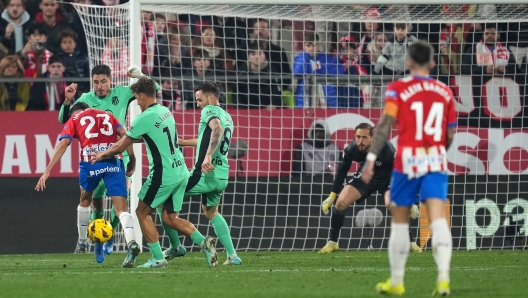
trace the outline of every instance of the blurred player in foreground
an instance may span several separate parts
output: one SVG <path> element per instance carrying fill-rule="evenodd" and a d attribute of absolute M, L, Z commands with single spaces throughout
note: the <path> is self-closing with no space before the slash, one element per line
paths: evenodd
<path fill-rule="evenodd" d="M 433 232 L 432 239 L 433 253 L 438 269 L 437 284 L 433 295 L 449 295 L 450 291 L 449 269 L 452 252 L 452 237 L 446 220 L 445 207 L 448 185 L 446 152 L 452 142 L 457 123 L 454 99 L 452 92 L 448 86 L 428 76 L 434 65 L 433 58 L 434 49 L 426 42 L 416 42 L 409 47 L 407 65 L 412 75 L 388 84 L 385 96 L 386 105 L 384 114 L 377 127 L 373 143 L 367 156 L 362 172 L 362 180 L 368 184 L 374 175 L 374 166 L 383 145 L 387 139 L 392 125 L 395 119 L 399 127 L 398 149 L 395 161 L 390 192 L 392 220 L 388 249 L 391 271 L 391 277 L 385 282 L 381 282 L 376 285 L 376 290 L 383 294 L 401 295 L 405 292 L 404 283 L 405 266 L 409 250 L 408 219 L 411 206 L 416 203 L 418 193 L 419 200 L 427 205 L 429 220 Z"/>
<path fill-rule="evenodd" d="M 90 108 L 86 103 L 78 102 L 70 110 L 72 117 L 67 121 L 59 138 L 59 142 L 55 150 L 48 166 L 39 180 L 35 189 L 42 192 L 46 187 L 45 183 L 52 169 L 60 160 L 73 138 L 79 139 L 81 150 L 79 182 L 81 189 L 80 203 L 77 209 L 78 234 L 79 232 L 78 246 L 85 251 L 88 245 L 87 234 L 87 227 L 90 221 L 90 208 L 93 192 L 102 180 L 105 183 L 107 190 L 120 221 L 123 229 L 128 248 L 128 253 L 122 265 L 123 268 L 132 268 L 140 251 L 140 246 L 135 242 L 134 221 L 132 215 L 127 212 L 126 199 L 127 195 L 125 171 L 121 154 L 110 155 L 100 163 L 93 165 L 89 162 L 90 154 L 95 150 L 103 150 L 117 142 L 117 138 L 125 136 L 126 130 L 112 114 Z M 128 145 L 127 149 L 130 160 L 127 166 L 126 175 L 132 175 L 135 168 L 135 159 L 132 147 Z M 96 256 L 96 262 L 101 263 L 105 260 Z"/>

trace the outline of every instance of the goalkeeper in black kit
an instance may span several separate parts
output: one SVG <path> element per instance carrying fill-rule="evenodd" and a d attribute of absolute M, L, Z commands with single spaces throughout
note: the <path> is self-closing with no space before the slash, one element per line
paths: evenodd
<path fill-rule="evenodd" d="M 366 156 L 372 143 L 373 127 L 367 123 L 361 123 L 355 127 L 356 137 L 345 149 L 343 160 L 338 169 L 330 196 L 322 202 L 322 209 L 325 215 L 327 215 L 335 199 L 338 198 L 333 209 L 332 208 L 330 235 L 327 243 L 318 253 L 323 254 L 333 252 L 339 249 L 338 241 L 341 228 L 343 226 L 345 218 L 345 211 L 349 205 L 367 198 L 377 190 L 380 194 L 387 195 L 388 193 L 396 149 L 388 140 L 378 156 L 375 163 L 374 176 L 370 183 L 366 184 L 360 179 L 361 175 L 359 171 L 353 174 L 353 178 L 349 180 L 341 192 L 339 192 L 349 171 L 353 161 L 359 163 L 361 168 L 366 159 Z M 412 206 L 411 217 L 418 217 L 419 211 L 417 206 Z M 413 241 L 411 244 L 411 251 L 417 252 L 422 250 Z"/>

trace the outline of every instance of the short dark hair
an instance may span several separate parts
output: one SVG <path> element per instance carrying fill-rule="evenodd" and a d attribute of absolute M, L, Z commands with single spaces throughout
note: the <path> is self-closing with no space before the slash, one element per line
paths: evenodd
<path fill-rule="evenodd" d="M 397 29 L 406 29 L 407 27 L 407 23 L 395 23 L 394 26 Z"/>
<path fill-rule="evenodd" d="M 198 59 L 210 59 L 210 58 L 209 54 L 205 51 L 201 49 L 197 49 L 192 56 L 193 60 Z"/>
<path fill-rule="evenodd" d="M 319 41 L 318 35 L 317 35 L 313 32 L 306 32 L 304 36 L 304 43 L 314 43 Z"/>
<path fill-rule="evenodd" d="M 25 9 L 27 6 L 27 0 L 22 0 L 22 5 Z M 11 2 L 11 0 L 6 0 L 5 3 L 5 7 L 9 6 Z"/>
<path fill-rule="evenodd" d="M 359 129 L 368 129 L 369 131 L 370 136 L 373 136 L 374 131 L 373 130 L 373 126 L 367 123 L 362 123 L 358 124 L 355 128 L 356 132 Z"/>
<path fill-rule="evenodd" d="M 250 53 L 254 53 L 260 51 L 260 46 L 258 42 L 254 41 L 255 42 L 251 42 L 248 46 L 248 54 Z"/>
<path fill-rule="evenodd" d="M 76 102 L 70 109 L 70 115 L 71 115 L 78 111 L 82 111 L 88 109 L 89 107 L 89 105 L 83 102 Z"/>
<path fill-rule="evenodd" d="M 58 55 L 53 55 L 49 58 L 48 63 L 48 65 L 52 65 L 54 63 L 59 63 L 63 64 L 64 67 L 64 64 L 60 56 Z"/>
<path fill-rule="evenodd" d="M 432 61 L 433 57 L 434 51 L 431 45 L 424 41 L 417 41 L 410 46 L 408 50 L 408 56 L 411 61 L 418 66 L 424 67 L 428 65 Z"/>
<path fill-rule="evenodd" d="M 206 94 L 213 94 L 218 100 L 220 96 L 220 93 L 219 88 L 217 84 L 213 82 L 204 82 L 194 87 L 194 92 L 201 91 Z"/>
<path fill-rule="evenodd" d="M 36 30 L 39 33 L 37 34 L 45 35 L 47 36 L 49 31 L 47 25 L 46 25 L 43 23 L 35 21 L 34 21 L 28 26 L 27 31 L 28 35 L 31 35 L 35 33 Z"/>
<path fill-rule="evenodd" d="M 154 14 L 154 16 L 155 20 L 156 18 L 160 18 L 165 20 L 167 19 L 165 14 L 158 13 Z"/>
<path fill-rule="evenodd" d="M 66 29 L 61 31 L 60 31 L 57 36 L 57 40 L 60 44 L 62 41 L 62 39 L 68 37 L 72 38 L 75 42 L 77 42 L 78 36 L 78 34 L 72 30 L 68 29 Z"/>
<path fill-rule="evenodd" d="M 484 26 L 485 29 L 483 30 L 492 29 L 496 29 L 498 32 L 498 27 L 497 23 L 485 23 Z"/>
<path fill-rule="evenodd" d="M 157 93 L 155 81 L 150 78 L 143 76 L 135 83 L 130 86 L 131 91 L 135 94 L 143 93 L 148 96 L 154 98 L 156 98 L 156 93 Z"/>
<path fill-rule="evenodd" d="M 111 78 L 111 71 L 109 66 L 104 64 L 100 64 L 102 65 L 97 65 L 92 68 L 91 74 L 92 78 L 94 75 L 105 75 L 109 78 Z"/>

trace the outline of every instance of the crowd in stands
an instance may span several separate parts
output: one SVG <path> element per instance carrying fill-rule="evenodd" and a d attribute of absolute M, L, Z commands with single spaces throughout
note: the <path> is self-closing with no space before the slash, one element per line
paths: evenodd
<path fill-rule="evenodd" d="M 407 73 L 406 52 L 409 45 L 419 39 L 430 41 L 438 53 L 435 58 L 437 65 L 433 71 L 435 76 L 470 75 L 494 76 L 526 74 L 528 55 L 528 22 L 457 24 L 431 24 L 381 23 L 381 16 L 397 9 L 403 14 L 413 7 L 388 5 L 375 7 L 352 5 L 346 9 L 365 12 L 361 22 L 325 22 L 273 20 L 144 12 L 142 16 L 142 71 L 160 82 L 162 90 L 159 96 L 164 104 L 175 110 L 195 108 L 193 86 L 211 77 L 222 86 L 221 104 L 236 108 L 264 108 L 271 111 L 277 108 L 298 108 L 311 107 L 369 108 L 382 106 L 382 86 L 374 82 L 357 84 L 353 79 L 345 83 L 335 78 L 353 78 L 359 76 L 384 75 L 400 77 Z M 101 15 L 89 33 L 93 35 L 106 36 L 105 44 L 98 49 L 88 49 L 86 39 L 87 35 L 78 12 L 71 5 L 51 0 L 0 0 L 0 78 L 64 78 L 64 81 L 36 82 L 0 82 L 0 110 L 22 111 L 27 110 L 58 110 L 64 99 L 64 90 L 70 78 L 90 78 L 89 54 L 98 57 L 97 62 L 109 65 L 115 79 L 124 78 L 130 61 L 126 35 L 128 30 L 111 30 L 110 34 L 105 33 L 103 27 L 116 28 L 121 24 L 111 15 Z M 485 17 L 495 14 L 527 10 L 527 5 L 508 6 L 498 5 L 439 5 L 438 13 L 450 14 L 454 13 Z M 120 0 L 73 0 L 78 4 L 116 5 Z M 90 91 L 90 84 L 82 81 L 78 88 L 79 94 Z"/>

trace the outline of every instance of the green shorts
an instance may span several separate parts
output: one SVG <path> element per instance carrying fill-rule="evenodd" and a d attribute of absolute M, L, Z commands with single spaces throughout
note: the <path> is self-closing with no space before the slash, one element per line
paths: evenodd
<path fill-rule="evenodd" d="M 152 185 L 150 180 L 147 180 L 143 185 L 138 195 L 139 199 L 149 206 L 154 209 L 161 206 L 165 209 L 170 213 L 178 212 L 181 211 L 186 185 L 187 187 L 188 179 L 186 178 L 175 184 L 167 185 Z"/>
<path fill-rule="evenodd" d="M 92 197 L 96 199 L 101 199 L 105 197 L 106 195 L 106 187 L 103 180 L 102 179 L 99 183 L 99 184 L 93 192 L 93 193 Z M 123 156 L 123 163 L 125 170 L 129 161 L 129 156 L 127 155 L 125 156 Z M 131 177 L 126 176 L 128 177 L 126 178 L 131 180 Z"/>
<path fill-rule="evenodd" d="M 202 204 L 208 207 L 214 206 L 218 206 L 223 193 L 228 184 L 228 180 L 223 180 L 219 179 L 211 178 L 195 175 L 190 175 L 189 181 L 185 190 L 185 198 L 197 195 L 202 195 Z"/>

